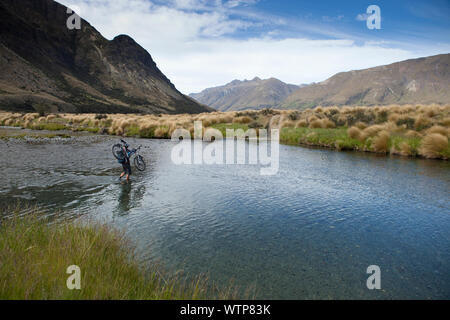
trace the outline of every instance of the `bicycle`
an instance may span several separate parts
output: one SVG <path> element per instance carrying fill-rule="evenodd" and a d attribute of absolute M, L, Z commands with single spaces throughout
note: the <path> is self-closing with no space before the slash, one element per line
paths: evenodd
<path fill-rule="evenodd" d="M 144 159 L 139 153 L 140 149 L 141 151 L 142 145 L 137 148 L 132 150 L 130 150 L 130 159 L 134 154 L 134 158 L 133 162 L 136 167 L 139 171 L 145 171 L 146 169 L 146 163 Z M 126 155 L 125 156 L 124 148 L 128 149 L 129 146 L 127 142 L 121 139 L 121 143 L 117 144 L 116 144 L 112 147 L 112 151 L 114 156 L 117 160 L 122 161 L 124 160 Z"/>

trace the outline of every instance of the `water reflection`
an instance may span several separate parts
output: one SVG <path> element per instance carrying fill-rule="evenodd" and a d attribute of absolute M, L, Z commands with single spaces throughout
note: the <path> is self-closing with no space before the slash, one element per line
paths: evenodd
<path fill-rule="evenodd" d="M 117 205 L 114 211 L 114 215 L 119 216 L 125 216 L 129 214 L 132 209 L 138 208 L 142 205 L 142 201 L 144 197 L 146 190 L 145 184 L 141 182 L 141 183 L 132 180 L 128 181 L 122 181 L 119 186 L 119 194 L 117 200 Z"/>
<path fill-rule="evenodd" d="M 132 206 L 130 206 L 131 198 L 132 182 L 122 181 L 119 188 L 120 189 L 120 193 L 118 198 L 118 202 L 116 211 L 116 215 L 120 216 L 127 215 Z"/>

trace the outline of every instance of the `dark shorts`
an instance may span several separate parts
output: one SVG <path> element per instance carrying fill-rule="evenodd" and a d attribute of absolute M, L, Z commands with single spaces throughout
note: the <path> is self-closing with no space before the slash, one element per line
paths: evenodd
<path fill-rule="evenodd" d="M 132 175 L 132 172 L 130 163 L 125 163 L 123 164 L 122 164 L 124 172 L 128 175 Z"/>

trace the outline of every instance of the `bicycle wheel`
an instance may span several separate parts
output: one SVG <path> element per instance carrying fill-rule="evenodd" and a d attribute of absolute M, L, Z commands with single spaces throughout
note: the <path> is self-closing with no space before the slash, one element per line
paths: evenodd
<path fill-rule="evenodd" d="M 125 156 L 122 145 L 121 144 L 117 144 L 112 147 L 112 152 L 114 156 L 117 160 L 124 160 L 125 158 Z"/>
<path fill-rule="evenodd" d="M 135 157 L 134 162 L 134 163 L 136 167 L 139 171 L 145 171 L 146 169 L 146 164 L 144 158 L 141 156 L 139 155 Z"/>

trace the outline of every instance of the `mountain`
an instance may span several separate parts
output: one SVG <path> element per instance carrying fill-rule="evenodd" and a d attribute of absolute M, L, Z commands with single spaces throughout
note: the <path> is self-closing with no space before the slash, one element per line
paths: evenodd
<path fill-rule="evenodd" d="M 29 111 L 37 110 L 50 111 L 106 113 L 128 113 L 132 112 L 153 113 L 198 113 L 211 110 L 180 93 L 158 68 L 149 53 L 128 36 L 122 34 L 110 41 L 106 39 L 86 21 L 81 20 L 81 30 L 68 30 L 67 19 L 72 15 L 67 13 L 66 7 L 52 0 L 1 0 L 0 5 L 0 91 L 0 108 L 4 110 Z"/>
<path fill-rule="evenodd" d="M 299 88 L 299 86 L 287 84 L 277 79 L 273 78 L 264 80 L 257 77 L 250 81 L 248 80 L 241 81 L 235 80 L 223 86 L 207 89 L 198 94 L 189 94 L 194 99 L 219 111 L 231 111 L 251 109 L 260 109 L 270 107 L 276 107 L 293 92 Z"/>
<path fill-rule="evenodd" d="M 363 70 L 340 73 L 323 82 L 300 88 L 289 96 L 281 105 L 285 108 L 301 109 L 320 105 L 324 106 L 335 105 L 370 105 L 407 104 L 450 103 L 450 53 L 431 57 L 409 60 L 379 67 Z"/>

